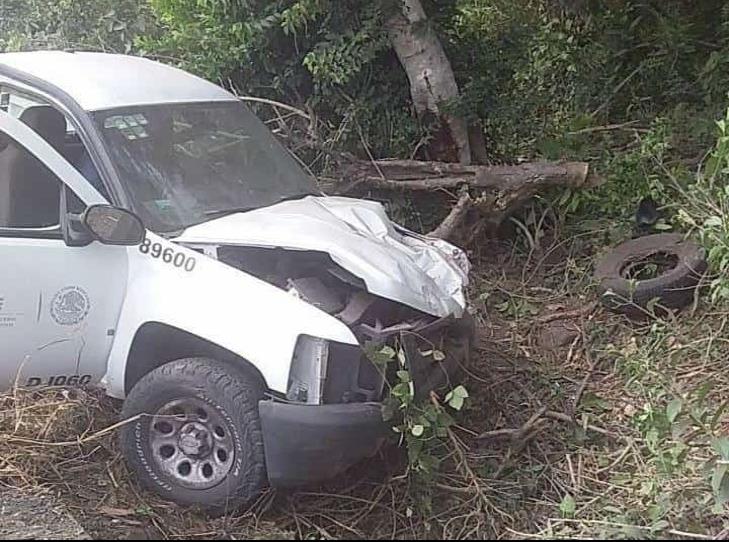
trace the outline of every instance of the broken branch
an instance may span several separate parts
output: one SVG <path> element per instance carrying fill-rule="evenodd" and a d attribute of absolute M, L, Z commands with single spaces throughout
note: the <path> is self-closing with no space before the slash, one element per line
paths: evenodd
<path fill-rule="evenodd" d="M 461 189 L 461 195 L 457 203 L 439 226 L 428 235 L 446 240 L 450 238 L 461 223 L 472 206 L 473 202 L 467 188 Z"/>
<path fill-rule="evenodd" d="M 623 438 L 623 436 L 608 430 L 591 424 L 586 424 L 585 428 L 596 433 L 613 438 Z M 549 418 L 568 423 L 575 423 L 575 421 L 568 415 L 564 413 L 552 411 L 545 412 L 545 416 Z"/>

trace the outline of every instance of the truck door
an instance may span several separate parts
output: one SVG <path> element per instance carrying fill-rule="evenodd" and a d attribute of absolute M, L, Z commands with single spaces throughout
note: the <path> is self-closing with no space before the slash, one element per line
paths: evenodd
<path fill-rule="evenodd" d="M 95 383 L 104 375 L 126 289 L 128 260 L 126 247 L 101 245 L 98 241 L 82 247 L 67 246 L 62 232 L 61 199 L 73 200 L 78 207 L 107 202 L 57 151 L 65 135 L 65 122 L 57 117 L 64 117 L 50 106 L 39 106 L 24 119 L 16 119 L 0 111 L 0 390 L 17 384 L 21 386 L 68 385 Z"/>

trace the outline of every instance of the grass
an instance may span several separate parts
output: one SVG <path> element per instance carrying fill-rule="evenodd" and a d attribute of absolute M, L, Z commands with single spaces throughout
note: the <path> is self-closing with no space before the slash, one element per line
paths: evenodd
<path fill-rule="evenodd" d="M 512 475 L 522 485 L 537 482 L 537 493 L 525 500 L 533 513 L 528 524 L 504 527 L 507 531 L 532 538 L 657 538 L 661 537 L 698 538 L 726 537 L 729 524 L 723 501 L 721 443 L 727 427 L 725 412 L 729 379 L 722 367 L 727 357 L 726 329 L 729 313 L 716 307 L 702 306 L 665 320 L 652 319 L 637 324 L 598 309 L 571 321 L 573 339 L 560 348 L 545 350 L 539 338 L 544 331 L 539 319 L 563 306 L 568 310 L 590 299 L 589 262 L 603 247 L 587 245 L 568 253 L 567 261 L 539 274 L 539 286 L 521 281 L 525 270 L 510 280 L 511 272 L 487 273 L 483 278 L 485 291 L 493 291 L 495 283 L 510 303 L 499 300 L 492 304 L 507 330 L 506 341 L 524 360 L 521 371 L 530 376 L 519 377 L 510 397 L 506 385 L 497 387 L 507 396 L 501 417 L 518 419 L 502 423 L 518 427 L 528 415 L 518 415 L 518 402 L 528 398 L 527 412 L 538 412 L 541 404 L 561 415 L 550 418 L 523 449 Z M 553 422 L 574 419 L 567 431 Z"/>
<path fill-rule="evenodd" d="M 635 539 L 668 538 L 708 539 L 729 537 L 729 515 L 726 508 L 729 456 L 727 405 L 729 398 L 729 373 L 725 367 L 729 354 L 729 308 L 704 302 L 678 315 L 636 323 L 609 313 L 595 304 L 590 275 L 592 262 L 604 249 L 605 231 L 572 226 L 566 231 L 552 231 L 525 245 L 491 243 L 473 255 L 476 265 L 472 296 L 481 334 L 478 355 L 466 382 L 471 398 L 453 430 L 441 473 L 428 483 L 404 475 L 406 462 L 401 451 L 391 448 L 334 483 L 316 488 L 267 494 L 249 510 L 216 520 L 167 504 L 139 490 L 121 460 L 112 432 L 98 433 L 114 423 L 118 404 L 97 394 L 80 391 L 15 392 L 0 398 L 0 485 L 31 488 L 41 486 L 59 494 L 93 537 L 125 538 L 131 532 L 166 538 L 433 538 L 616 538 Z"/>

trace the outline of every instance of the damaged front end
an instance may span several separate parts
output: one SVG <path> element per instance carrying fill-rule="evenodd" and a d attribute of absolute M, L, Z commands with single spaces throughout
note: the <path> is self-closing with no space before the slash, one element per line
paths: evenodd
<path fill-rule="evenodd" d="M 331 359 L 336 365 L 336 370 L 331 370 L 325 388 L 325 402 L 338 403 L 382 401 L 387 385 L 396 382 L 396 372 L 400 367 L 396 362 L 385 368 L 376 365 L 370 358 L 387 345 L 402 354 L 397 357 L 410 372 L 417 398 L 425 397 L 432 391 L 448 391 L 457 379 L 462 369 L 469 361 L 473 336 L 473 321 L 466 312 L 462 318 L 430 316 L 374 297 L 361 292 L 352 297 L 339 317 L 349 325 L 364 348 L 358 348 L 347 345 L 335 345 L 331 353 Z"/>
<path fill-rule="evenodd" d="M 427 314 L 400 303 L 371 294 L 366 289 L 363 281 L 340 267 L 325 253 L 249 247 L 220 247 L 216 253 L 219 260 L 277 286 L 345 323 L 358 339 L 360 346 L 319 341 L 315 338 L 303 336 L 296 347 L 286 400 L 306 404 L 340 404 L 378 402 L 383 399 L 388 379 L 394 376 L 371 362 L 369 354 L 387 345 L 403 351 L 405 364 L 411 373 L 417 394 L 422 397 L 431 391 L 449 388 L 460 368 L 468 362 L 473 334 L 473 322 L 466 311 L 460 318 L 453 315 L 440 317 Z"/>
<path fill-rule="evenodd" d="M 333 477 L 358 461 L 375 453 L 391 430 L 383 420 L 381 404 L 403 363 L 410 372 L 416 396 L 424 399 L 433 391 L 446 393 L 455 386 L 462 368 L 469 362 L 474 334 L 473 322 L 464 305 L 469 265 L 464 253 L 448 243 L 408 232 L 390 222 L 379 204 L 338 198 L 308 198 L 222 219 L 191 229 L 180 241 L 227 264 L 283 290 L 339 320 L 349 328 L 359 344 L 345 344 L 301 334 L 292 357 L 287 389 L 259 403 L 269 478 L 274 486 L 298 485 Z M 386 367 L 374 362 L 372 353 L 391 347 L 400 355 Z M 247 242 L 233 237 L 233 232 L 246 232 Z"/>
<path fill-rule="evenodd" d="M 473 321 L 466 311 L 460 316 L 433 316 L 403 304 L 368 293 L 362 280 L 340 267 L 325 253 L 253 247 L 218 247 L 216 257 L 222 261 L 277 286 L 345 323 L 359 340 L 359 347 L 302 335 L 298 340 L 292 362 L 286 394 L 259 404 L 269 479 L 272 485 L 278 487 L 297 486 L 334 477 L 364 458 L 375 454 L 391 431 L 382 416 L 381 404 L 400 367 L 395 362 L 385 369 L 371 361 L 371 353 L 389 345 L 404 353 L 403 359 L 413 378 L 416 396 L 425 398 L 432 390 L 446 392 L 453 387 L 462 369 L 469 361 L 473 336 Z"/>

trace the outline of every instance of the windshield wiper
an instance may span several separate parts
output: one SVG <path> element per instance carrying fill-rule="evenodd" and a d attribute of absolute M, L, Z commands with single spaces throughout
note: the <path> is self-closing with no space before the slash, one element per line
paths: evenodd
<path fill-rule="evenodd" d="M 242 213 L 257 209 L 274 205 L 287 201 L 299 200 L 312 195 L 318 195 L 313 193 L 304 193 L 300 194 L 279 197 L 275 202 L 268 205 L 243 207 L 235 207 L 224 209 L 217 209 L 205 211 L 204 214 L 207 217 L 215 217 L 217 218 L 237 213 Z"/>
<path fill-rule="evenodd" d="M 207 217 L 221 217 L 226 216 L 231 214 L 242 213 L 250 211 L 256 209 L 256 207 L 249 206 L 247 207 L 237 207 L 222 209 L 217 209 L 205 211 L 204 214 Z"/>
<path fill-rule="evenodd" d="M 279 197 L 274 205 L 280 203 L 290 201 L 295 201 L 303 199 L 310 196 L 316 196 L 322 194 L 316 194 L 312 192 L 308 192 L 306 193 L 302 193 L 293 195 L 283 196 Z"/>

